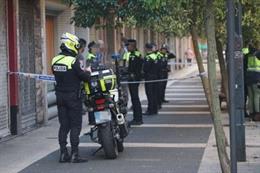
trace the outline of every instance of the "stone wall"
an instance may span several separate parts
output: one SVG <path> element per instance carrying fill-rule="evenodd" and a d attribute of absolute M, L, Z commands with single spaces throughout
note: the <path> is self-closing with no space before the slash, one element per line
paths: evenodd
<path fill-rule="evenodd" d="M 55 37 L 56 35 L 55 42 L 54 41 L 56 48 L 55 46 L 55 51 L 56 53 L 60 52 L 60 48 L 59 50 L 60 44 L 60 38 L 63 33 L 68 32 L 72 34 L 75 34 L 75 29 L 74 25 L 71 25 L 70 22 L 71 18 L 73 14 L 72 10 L 69 8 L 68 8 L 63 11 L 57 16 L 55 21 L 56 25 L 56 30 Z"/>
<path fill-rule="evenodd" d="M 0 62 L 1 66 L 0 71 L 0 117 L 0 138 L 8 134 L 9 132 L 9 128 L 8 121 L 9 117 L 8 110 L 8 95 L 7 97 L 8 89 L 8 83 L 7 76 L 8 66 L 7 47 L 7 38 L 6 21 L 7 17 L 5 11 L 6 13 L 6 1 L 4 0 L 0 0 L 0 41 Z"/>
<path fill-rule="evenodd" d="M 41 19 L 41 6 L 40 0 L 34 0 L 33 8 L 34 18 L 34 38 L 35 42 L 34 46 L 35 58 L 35 73 L 40 74 L 43 72 L 43 61 L 42 59 L 46 57 L 42 57 L 42 50 L 43 44 L 41 32 L 42 32 L 42 24 L 43 26 Z M 36 81 L 36 119 L 37 124 L 43 124 L 45 119 L 46 109 L 46 104 L 45 83 L 42 81 Z"/>
<path fill-rule="evenodd" d="M 35 73 L 40 74 L 43 72 L 42 55 L 42 38 L 41 34 L 42 30 L 40 0 L 19 0 L 19 51 L 19 71 L 30 73 Z M 45 86 L 42 81 L 36 81 L 35 79 L 25 78 L 19 78 L 19 115 L 21 120 L 20 124 L 23 132 L 39 124 L 44 122 L 45 111 Z"/>

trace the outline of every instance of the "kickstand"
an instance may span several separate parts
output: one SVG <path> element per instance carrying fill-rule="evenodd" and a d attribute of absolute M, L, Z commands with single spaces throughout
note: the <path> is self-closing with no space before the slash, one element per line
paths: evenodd
<path fill-rule="evenodd" d="M 103 146 L 100 146 L 96 151 L 92 153 L 92 157 L 93 156 L 102 149 L 103 149 Z"/>
<path fill-rule="evenodd" d="M 91 134 L 91 132 L 87 132 L 83 134 L 86 136 L 90 136 Z"/>

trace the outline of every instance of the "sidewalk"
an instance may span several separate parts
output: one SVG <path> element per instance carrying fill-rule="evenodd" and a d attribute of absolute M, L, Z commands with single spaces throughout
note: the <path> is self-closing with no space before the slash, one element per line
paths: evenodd
<path fill-rule="evenodd" d="M 245 133 L 246 141 L 246 162 L 238 162 L 238 173 L 259 173 L 260 171 L 260 122 L 255 122 L 247 120 L 246 119 L 245 125 L 245 129 L 246 135 Z M 217 151 L 215 137 L 215 133 L 213 129 L 210 135 L 206 149 L 205 149 L 202 161 L 198 173 L 220 173 L 221 171 L 220 165 L 219 163 Z M 227 138 L 229 141 L 229 121 L 228 114 L 226 113 L 222 113 L 222 122 L 224 126 L 224 130 Z M 227 149 L 229 155 L 230 151 L 228 146 Z"/>
<path fill-rule="evenodd" d="M 55 151 L 59 149 L 57 134 L 58 136 L 58 130 L 59 126 L 57 118 L 53 118 L 55 119 L 50 120 L 46 125 L 38 129 L 36 129 L 23 135 L 12 138 L 6 141 L 0 141 L 0 173 L 16 173 L 40 159 Z M 198 66 L 194 65 L 193 66 L 185 68 L 181 70 L 172 72 L 169 76 L 169 78 L 181 78 L 188 75 L 192 72 L 196 73 L 197 67 Z M 87 116 L 84 116 L 83 119 L 83 124 L 82 133 L 83 133 L 89 130 L 89 126 L 87 124 Z M 143 83 L 140 88 L 140 99 L 143 100 L 147 98 L 144 91 Z M 175 81 L 169 81 L 168 83 L 170 84 Z"/>
<path fill-rule="evenodd" d="M 245 121 L 245 126 L 246 148 L 246 162 L 238 162 L 237 165 L 238 165 L 237 172 L 240 173 L 259 173 L 260 171 L 260 122 L 249 121 L 247 118 Z M 220 163 L 219 162 L 217 150 L 215 138 L 215 134 L 214 129 L 212 129 L 203 157 L 201 161 L 200 167 L 198 173 L 220 173 L 221 171 Z M 224 110 L 221 115 L 222 117 L 222 125 L 223 123 L 225 133 L 228 140 L 229 145 L 230 144 L 229 139 L 230 141 L 229 130 L 229 121 L 228 110 Z M 230 149 L 228 145 L 227 150 L 227 151 L 230 156 Z"/>

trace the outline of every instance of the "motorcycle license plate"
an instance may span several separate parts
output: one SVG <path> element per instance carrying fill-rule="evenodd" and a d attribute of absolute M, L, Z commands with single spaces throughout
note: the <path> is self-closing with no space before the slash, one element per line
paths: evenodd
<path fill-rule="evenodd" d="M 95 120 L 96 124 L 98 124 L 106 122 L 111 120 L 111 116 L 109 112 L 107 111 L 102 111 L 98 112 L 94 112 Z"/>

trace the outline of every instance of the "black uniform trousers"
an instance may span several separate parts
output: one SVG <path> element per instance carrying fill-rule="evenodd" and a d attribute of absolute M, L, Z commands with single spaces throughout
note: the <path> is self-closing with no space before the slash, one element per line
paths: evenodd
<path fill-rule="evenodd" d="M 58 137 L 61 150 L 66 150 L 68 132 L 69 134 L 70 132 L 70 140 L 72 151 L 73 152 L 78 152 L 79 138 L 82 126 L 82 102 L 81 98 L 79 98 L 78 92 L 62 92 L 56 91 L 57 104 L 58 110 L 58 117 L 60 125 Z"/>
<path fill-rule="evenodd" d="M 95 123 L 95 116 L 93 111 L 89 112 L 88 113 L 88 117 L 89 123 L 90 125 L 94 125 Z"/>
<path fill-rule="evenodd" d="M 158 101 L 159 83 L 153 82 L 155 83 L 145 83 L 145 90 L 147 97 L 148 103 L 148 107 L 147 112 L 150 114 L 157 114 L 158 112 Z M 156 80 L 156 78 L 151 78 L 149 77 L 145 79 L 147 81 L 152 80 Z"/>
<path fill-rule="evenodd" d="M 129 84 L 129 90 L 131 98 L 132 105 L 133 109 L 133 120 L 138 122 L 142 122 L 143 121 L 142 116 L 142 111 L 139 95 L 139 85 L 138 83 L 136 84 Z"/>
<path fill-rule="evenodd" d="M 167 80 L 160 83 L 160 94 L 161 92 L 160 100 L 162 103 L 165 99 L 165 92 L 167 84 Z M 161 79 L 168 79 L 168 72 L 162 72 L 161 77 Z"/>
<path fill-rule="evenodd" d="M 156 82 L 158 90 L 157 91 L 157 98 L 156 96 L 157 99 L 158 109 L 160 109 L 162 104 L 162 100 L 161 100 L 163 92 L 162 94 L 162 90 L 163 86 L 162 82 Z M 158 80 L 159 80 L 163 79 L 161 73 L 158 78 Z"/>

